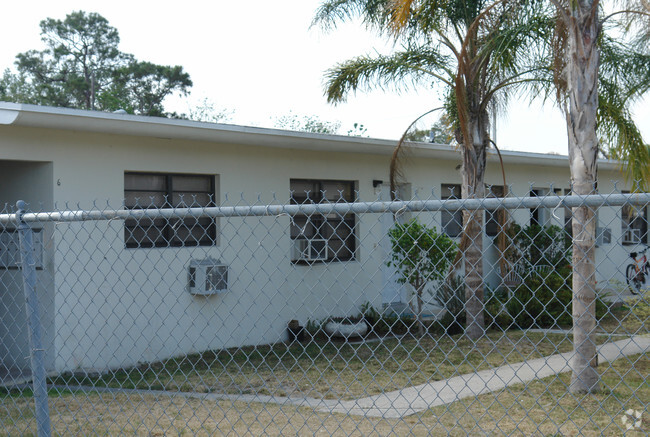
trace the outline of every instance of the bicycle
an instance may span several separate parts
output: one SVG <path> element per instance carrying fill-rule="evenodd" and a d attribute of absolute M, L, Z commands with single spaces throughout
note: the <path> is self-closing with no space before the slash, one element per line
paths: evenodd
<path fill-rule="evenodd" d="M 635 295 L 640 293 L 641 286 L 645 283 L 646 276 L 650 275 L 650 262 L 645 254 L 648 249 L 648 245 L 641 252 L 631 252 L 630 257 L 635 261 L 631 264 L 627 265 L 626 270 L 626 281 L 631 293 Z M 638 255 L 639 259 L 636 259 Z"/>

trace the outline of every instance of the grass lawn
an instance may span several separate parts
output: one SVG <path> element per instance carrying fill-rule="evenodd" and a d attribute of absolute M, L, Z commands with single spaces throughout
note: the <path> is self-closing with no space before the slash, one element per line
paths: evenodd
<path fill-rule="evenodd" d="M 611 309 L 610 315 L 600 321 L 598 331 L 616 334 L 633 335 L 646 335 L 650 334 L 650 292 L 642 296 L 638 296 L 627 301 L 625 306 Z"/>
<path fill-rule="evenodd" d="M 303 396 L 319 398 L 351 400 L 454 376 L 572 350 L 571 338 L 563 334 L 552 334 L 537 332 L 510 331 L 492 332 L 472 347 L 470 342 L 461 335 L 419 338 L 394 338 L 356 344 L 341 342 L 322 341 L 241 348 L 198 354 L 141 367 L 109 373 L 97 379 L 76 381 L 72 378 L 56 381 L 72 384 L 178 391 L 209 392 L 236 394 L 256 394 L 282 396 Z M 598 336 L 599 343 L 609 340 L 604 336 Z"/>
<path fill-rule="evenodd" d="M 569 381 L 569 374 L 544 379 L 525 385 L 516 385 L 503 390 L 439 407 L 401 419 L 384 419 L 315 412 L 309 408 L 252 403 L 189 400 L 171 396 L 72 393 L 50 394 L 50 405 L 54 435 L 77 435 L 81 434 L 162 436 L 167 435 L 352 435 L 487 435 L 558 436 L 562 435 L 619 436 L 625 434 L 620 419 L 626 409 L 646 410 L 641 429 L 626 432 L 625 436 L 642 436 L 650 432 L 650 415 L 647 411 L 647 403 L 650 398 L 650 385 L 645 378 L 650 374 L 650 359 L 647 354 L 618 360 L 601 369 L 604 389 L 601 394 L 577 397 L 568 394 L 566 387 Z M 35 431 L 32 397 L 16 395 L 0 397 L 0 435 L 33 435 Z"/>
<path fill-rule="evenodd" d="M 320 339 L 305 343 L 279 344 L 210 351 L 127 369 L 111 372 L 100 377 L 79 379 L 69 375 L 53 381 L 58 384 L 91 385 L 105 387 L 151 389 L 156 390 L 307 397 L 350 400 L 486 369 L 573 350 L 572 337 L 562 334 L 511 330 L 505 332 L 494 330 L 474 346 L 461 335 L 432 335 L 422 338 L 404 337 L 353 343 L 327 341 Z M 625 307 L 614 308 L 599 323 L 598 332 L 615 336 L 597 335 L 597 343 L 622 339 L 621 335 L 641 335 L 650 333 L 650 306 L 647 298 L 638 298 Z"/>

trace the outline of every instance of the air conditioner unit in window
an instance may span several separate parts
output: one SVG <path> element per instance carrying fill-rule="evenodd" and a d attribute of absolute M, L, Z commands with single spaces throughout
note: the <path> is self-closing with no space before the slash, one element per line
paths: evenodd
<path fill-rule="evenodd" d="M 293 241 L 293 245 L 292 260 L 297 261 L 312 261 L 327 260 L 327 239 L 297 239 Z"/>
<path fill-rule="evenodd" d="M 191 295 L 207 296 L 225 292 L 228 290 L 228 266 L 212 259 L 208 258 L 203 260 L 191 260 L 188 273 L 188 290 Z"/>
<path fill-rule="evenodd" d="M 641 231 L 640 229 L 632 228 L 627 228 L 623 234 L 623 243 L 632 243 L 630 244 L 640 243 L 641 239 Z"/>

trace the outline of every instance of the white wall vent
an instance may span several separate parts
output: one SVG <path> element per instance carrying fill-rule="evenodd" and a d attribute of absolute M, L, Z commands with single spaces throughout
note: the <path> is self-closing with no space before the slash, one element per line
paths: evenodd
<path fill-rule="evenodd" d="M 189 265 L 188 278 L 188 290 L 191 295 L 207 296 L 225 292 L 228 290 L 228 266 L 213 259 L 208 258 L 203 260 L 191 260 Z"/>
<path fill-rule="evenodd" d="M 327 239 L 293 239 L 292 261 L 322 261 L 327 259 Z"/>

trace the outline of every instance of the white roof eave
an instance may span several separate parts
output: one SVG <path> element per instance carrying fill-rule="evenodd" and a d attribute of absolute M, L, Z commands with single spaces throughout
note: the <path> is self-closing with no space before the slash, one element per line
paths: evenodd
<path fill-rule="evenodd" d="M 322 151 L 341 153 L 351 153 L 391 155 L 398 141 L 392 140 L 299 132 L 265 128 L 143 116 L 64 108 L 58 108 L 34 105 L 0 102 L 0 125 L 5 125 L 134 136 L 203 141 L 216 143 Z M 513 164 L 528 164 L 554 166 L 568 166 L 568 156 L 512 151 L 501 151 L 504 163 Z M 447 145 L 423 143 L 411 143 L 411 154 L 417 156 L 460 161 L 459 151 Z M 618 169 L 621 165 L 615 161 L 599 161 L 600 167 Z M 495 150 L 488 150 L 488 161 L 498 161 L 498 156 Z"/>

